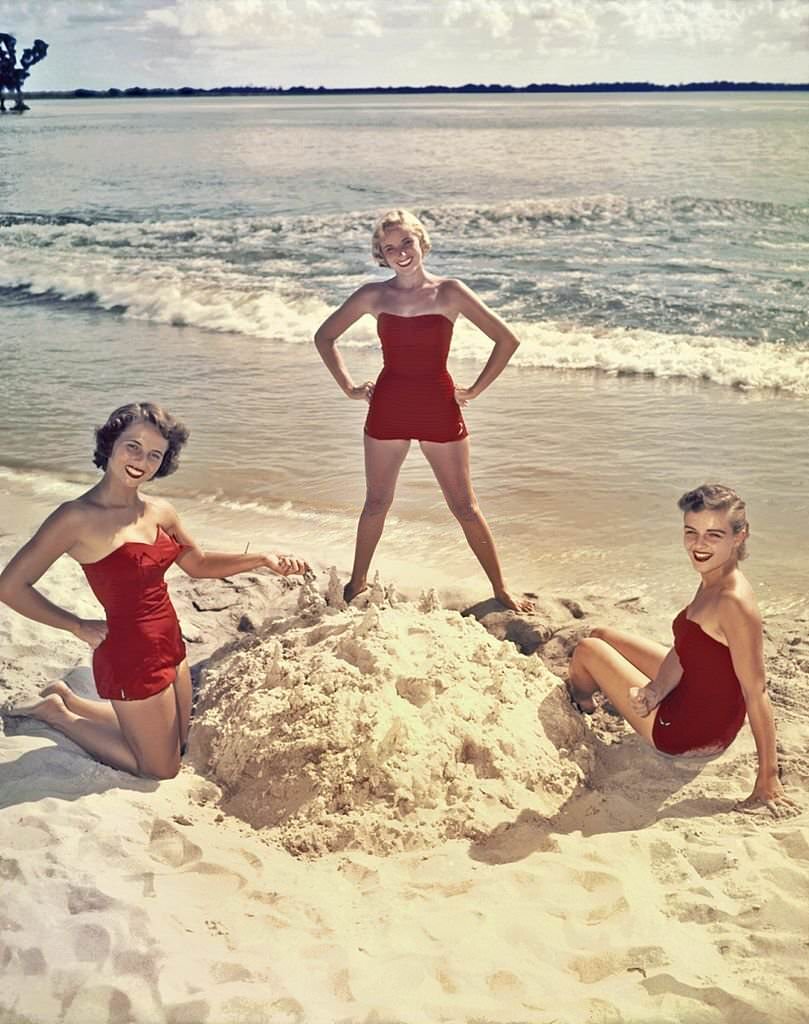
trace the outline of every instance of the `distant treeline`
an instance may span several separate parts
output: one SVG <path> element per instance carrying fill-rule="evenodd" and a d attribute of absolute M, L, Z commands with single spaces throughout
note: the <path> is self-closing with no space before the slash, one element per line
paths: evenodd
<path fill-rule="evenodd" d="M 792 91 L 809 90 L 809 83 L 792 84 L 763 82 L 735 82 L 721 81 L 663 85 L 646 82 L 632 82 L 594 83 L 567 85 L 549 83 L 518 86 L 495 84 L 467 84 L 460 86 L 429 85 L 423 86 L 383 86 L 348 88 L 335 88 L 300 86 L 287 87 L 241 86 L 225 86 L 207 89 L 189 87 L 175 88 L 148 88 L 137 86 L 123 89 L 113 88 L 102 90 L 78 89 L 67 91 L 27 92 L 28 97 L 66 99 L 201 96 L 248 96 L 341 95 L 370 95 L 496 93 L 587 93 L 741 91 Z"/>

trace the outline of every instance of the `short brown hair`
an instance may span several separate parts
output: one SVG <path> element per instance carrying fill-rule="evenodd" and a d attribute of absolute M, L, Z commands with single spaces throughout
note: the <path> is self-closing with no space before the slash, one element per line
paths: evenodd
<path fill-rule="evenodd" d="M 430 250 L 431 244 L 428 232 L 421 220 L 413 213 L 405 209 L 390 209 L 379 218 L 374 228 L 372 236 L 372 255 L 377 264 L 384 267 L 389 265 L 382 252 L 381 242 L 384 232 L 390 228 L 401 227 L 411 231 L 419 240 L 422 252 L 425 256 Z"/>
<path fill-rule="evenodd" d="M 750 529 L 746 514 L 746 504 L 733 489 L 719 483 L 706 483 L 684 494 L 678 501 L 678 507 L 684 512 L 698 512 L 704 509 L 722 511 L 727 511 L 734 536 L 744 531 L 749 535 Z M 747 557 L 746 536 L 738 548 L 738 560 Z"/>
<path fill-rule="evenodd" d="M 186 427 L 158 405 L 150 402 L 137 402 L 122 406 L 112 412 L 104 424 L 96 428 L 95 434 L 96 444 L 93 461 L 96 466 L 105 470 L 114 445 L 118 438 L 131 423 L 143 421 L 153 425 L 168 443 L 168 447 L 164 455 L 160 466 L 154 476 L 163 477 L 173 473 L 178 467 L 180 451 L 188 439 L 189 432 Z"/>

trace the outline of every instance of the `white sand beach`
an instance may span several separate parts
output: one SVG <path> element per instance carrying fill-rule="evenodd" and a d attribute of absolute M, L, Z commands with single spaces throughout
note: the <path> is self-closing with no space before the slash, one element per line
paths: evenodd
<path fill-rule="evenodd" d="M 574 639 L 605 618 L 667 639 L 668 618 L 639 596 L 623 595 L 609 606 L 588 594 L 540 595 L 535 615 L 494 612 L 488 603 L 474 608 L 484 625 L 426 593 L 421 602 L 405 601 L 384 584 L 346 610 L 324 568 L 307 588 L 260 574 L 215 583 L 191 581 L 172 569 L 170 583 L 200 687 L 189 752 L 176 780 L 140 780 L 96 763 L 65 738 L 31 719 L 5 719 L 0 743 L 1 1021 L 5 1024 L 439 1024 L 619 1024 L 800 1024 L 809 1015 L 809 759 L 805 744 L 809 657 L 806 620 L 768 621 L 767 656 L 785 783 L 801 811 L 786 820 L 733 809 L 752 787 L 756 755 L 748 726 L 725 755 L 704 765 L 657 757 L 602 707 L 587 721 L 568 704 L 560 675 Z M 0 688 L 5 703 L 62 674 L 80 693 L 93 694 L 88 653 L 78 642 L 2 610 Z M 84 615 L 95 607 L 77 567 L 62 558 L 42 581 L 45 591 Z"/>

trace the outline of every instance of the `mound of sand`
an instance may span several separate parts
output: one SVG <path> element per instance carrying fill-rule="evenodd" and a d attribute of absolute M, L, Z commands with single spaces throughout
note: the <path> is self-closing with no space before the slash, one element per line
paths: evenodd
<path fill-rule="evenodd" d="M 205 669 L 188 753 L 195 766 L 224 789 L 223 809 L 258 827 L 274 827 L 273 835 L 292 853 L 316 855 L 347 848 L 382 853 L 434 845 L 451 838 L 479 838 L 516 811 L 531 811 L 544 817 L 555 815 L 589 773 L 593 759 L 586 729 L 567 701 L 560 681 L 536 658 L 528 658 L 489 634 L 477 621 L 436 606 L 436 602 L 391 605 L 380 591 L 364 610 L 327 607 L 322 599 L 211 662 Z"/>

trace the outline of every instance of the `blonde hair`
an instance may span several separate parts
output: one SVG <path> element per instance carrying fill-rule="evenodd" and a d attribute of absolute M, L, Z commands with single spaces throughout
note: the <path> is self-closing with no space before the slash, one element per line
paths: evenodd
<path fill-rule="evenodd" d="M 698 512 L 704 509 L 727 512 L 733 533 L 736 536 L 744 530 L 749 537 L 749 523 L 746 516 L 746 504 L 735 491 L 719 483 L 706 483 L 684 494 L 678 501 L 678 507 L 684 512 Z M 747 556 L 746 537 L 739 546 L 737 556 L 740 561 Z"/>
<path fill-rule="evenodd" d="M 387 267 L 388 263 L 382 252 L 382 237 L 387 230 L 394 227 L 400 227 L 411 231 L 419 240 L 423 256 L 427 254 L 431 248 L 429 235 L 425 226 L 413 213 L 405 209 L 396 208 L 389 210 L 379 218 L 374 228 L 372 236 L 372 256 L 378 265 Z"/>

